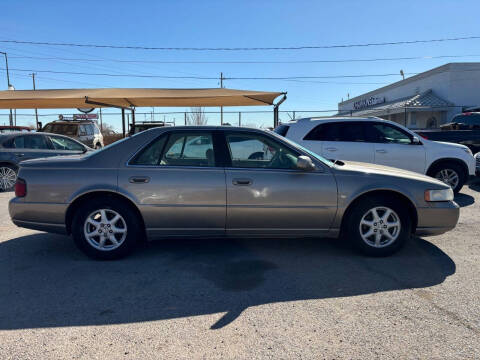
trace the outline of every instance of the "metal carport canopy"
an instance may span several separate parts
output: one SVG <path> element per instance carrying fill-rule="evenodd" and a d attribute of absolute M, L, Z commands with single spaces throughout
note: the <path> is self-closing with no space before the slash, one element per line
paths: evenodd
<path fill-rule="evenodd" d="M 0 91 L 0 109 L 61 108 L 116 107 L 128 108 L 137 107 L 185 107 L 234 106 L 251 106 L 274 105 L 274 99 L 287 93 L 228 89 L 224 88 L 194 89 L 170 89 L 148 88 L 97 88 L 95 89 L 62 89 L 40 90 L 13 90 Z"/>

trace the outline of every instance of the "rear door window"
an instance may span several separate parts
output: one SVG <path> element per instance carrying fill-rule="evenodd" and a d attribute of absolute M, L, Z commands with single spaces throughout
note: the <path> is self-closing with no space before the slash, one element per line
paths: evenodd
<path fill-rule="evenodd" d="M 166 140 L 168 136 L 166 134 L 155 140 L 144 148 L 130 161 L 130 165 L 152 166 L 156 166 L 160 164 L 160 160 L 163 148 L 165 144 Z"/>
<path fill-rule="evenodd" d="M 170 136 L 164 150 L 160 165 L 177 166 L 215 166 L 212 133 L 173 133 Z"/>
<path fill-rule="evenodd" d="M 45 137 L 41 135 L 31 135 L 29 136 L 19 136 L 14 139 L 14 142 L 15 148 L 32 149 L 40 149 L 45 150 L 49 149 Z"/>
<path fill-rule="evenodd" d="M 215 159 L 213 147 L 213 140 L 211 132 L 193 132 L 189 133 L 181 132 L 162 136 L 148 145 L 143 149 L 130 161 L 130 165 L 157 166 L 188 166 L 211 167 L 215 166 Z"/>
<path fill-rule="evenodd" d="M 304 140 L 330 141 L 349 142 L 366 142 L 365 126 L 364 122 L 347 121 L 343 122 L 332 122 L 318 125 L 305 136 Z"/>

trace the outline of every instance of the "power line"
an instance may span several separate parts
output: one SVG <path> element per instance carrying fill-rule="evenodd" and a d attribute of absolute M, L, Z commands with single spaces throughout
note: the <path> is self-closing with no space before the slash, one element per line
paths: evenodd
<path fill-rule="evenodd" d="M 91 44 L 56 42 L 44 42 L 17 40 L 0 40 L 0 43 L 8 43 L 32 45 L 58 46 L 71 47 L 103 48 L 116 49 L 143 50 L 177 51 L 259 51 L 282 50 L 298 50 L 321 49 L 349 48 L 358 47 L 384 46 L 395 45 L 401 45 L 418 44 L 440 42 L 445 42 L 465 40 L 473 40 L 480 39 L 480 36 L 467 36 L 465 37 L 445 38 L 422 40 L 412 40 L 404 41 L 350 44 L 323 45 L 305 46 L 271 47 L 152 47 L 142 46 L 120 45 L 111 45 Z"/>
<path fill-rule="evenodd" d="M 150 75 L 134 74 L 121 74 L 99 73 L 74 72 L 66 71 L 42 70 L 11 68 L 10 71 L 29 72 L 43 73 L 66 74 L 76 75 L 95 76 L 122 77 L 152 78 L 173 79 L 185 79 L 208 80 L 218 80 L 218 77 L 198 76 L 173 76 L 149 74 Z M 223 80 L 292 80 L 325 79 L 348 78 L 377 77 L 399 76 L 399 73 L 389 73 L 387 74 L 370 74 L 348 75 L 337 75 L 315 76 L 298 76 L 276 77 L 224 77 Z M 418 73 L 404 73 L 407 75 L 414 75 Z M 1 71 L 6 69 L 0 68 Z"/>
<path fill-rule="evenodd" d="M 132 60 L 110 59 L 75 58 L 51 57 L 21 56 L 8 56 L 12 59 L 54 60 L 86 62 L 102 62 L 125 63 L 168 64 L 293 64 L 316 63 L 337 63 L 360 62 L 394 61 L 436 59 L 475 57 L 480 57 L 480 54 L 472 54 L 470 55 L 450 55 L 428 56 L 401 57 L 381 58 L 349 59 L 338 59 L 328 60 L 324 59 L 314 60 L 286 60 L 272 61 L 250 60 L 240 61 L 242 60 L 224 61 L 168 61 L 146 60 Z"/>

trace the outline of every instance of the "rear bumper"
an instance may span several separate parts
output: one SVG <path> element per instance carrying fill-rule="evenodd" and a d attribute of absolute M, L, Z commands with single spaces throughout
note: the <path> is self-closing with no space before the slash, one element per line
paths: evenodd
<path fill-rule="evenodd" d="M 18 226 L 30 229 L 62 234 L 66 234 L 65 216 L 68 204 L 48 203 L 37 203 L 25 202 L 20 198 L 12 198 L 9 203 L 9 213 L 13 223 Z"/>
<path fill-rule="evenodd" d="M 450 201 L 444 202 L 431 203 L 429 207 L 417 208 L 418 222 L 415 234 L 423 236 L 430 236 L 439 235 L 451 230 L 454 229 L 458 222 L 460 210 L 459 206 L 454 201 Z"/>
<path fill-rule="evenodd" d="M 12 219 L 12 222 L 17 226 L 29 229 L 47 232 L 67 235 L 66 227 L 64 224 L 60 224 L 44 223 L 27 221 L 15 220 Z"/>

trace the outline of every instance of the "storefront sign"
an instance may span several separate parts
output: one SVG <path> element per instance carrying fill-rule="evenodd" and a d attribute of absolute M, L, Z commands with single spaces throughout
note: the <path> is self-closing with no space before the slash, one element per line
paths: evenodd
<path fill-rule="evenodd" d="M 82 119 L 85 120 L 85 119 L 89 120 L 94 119 L 98 119 L 98 115 L 96 114 L 74 114 L 73 117 L 74 120 L 78 120 Z"/>
<path fill-rule="evenodd" d="M 357 109 L 362 109 L 368 107 L 382 103 L 385 103 L 385 97 L 373 97 L 372 95 L 372 97 L 354 102 L 354 109 L 359 110 Z"/>

